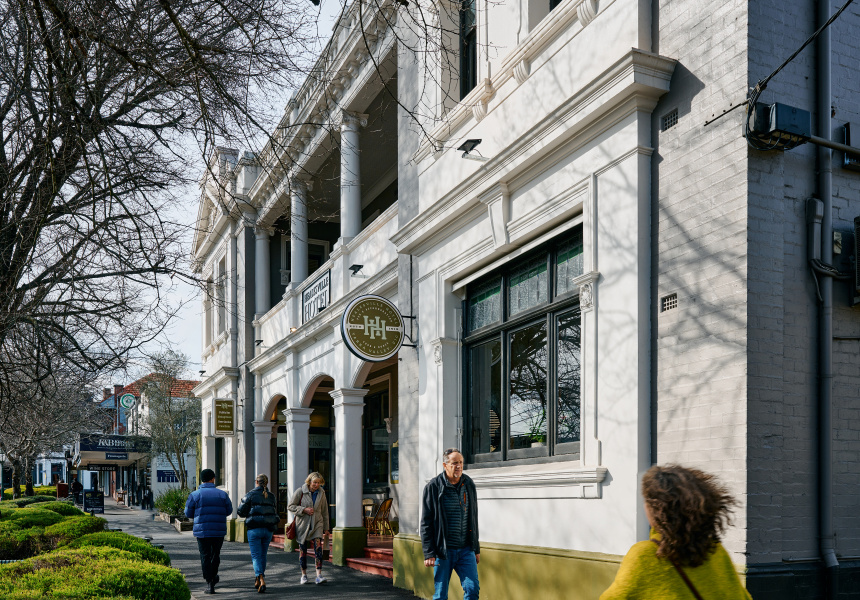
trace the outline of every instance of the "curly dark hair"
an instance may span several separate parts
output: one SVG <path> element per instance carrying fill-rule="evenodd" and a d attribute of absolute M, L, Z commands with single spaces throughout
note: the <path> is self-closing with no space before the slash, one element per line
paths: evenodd
<path fill-rule="evenodd" d="M 646 472 L 642 481 L 642 491 L 645 503 L 650 512 L 651 524 L 661 535 L 656 555 L 680 565 L 694 567 L 701 565 L 715 548 L 727 526 L 731 524 L 731 511 L 738 503 L 713 476 L 696 469 L 673 465 L 659 466 L 655 465 Z"/>

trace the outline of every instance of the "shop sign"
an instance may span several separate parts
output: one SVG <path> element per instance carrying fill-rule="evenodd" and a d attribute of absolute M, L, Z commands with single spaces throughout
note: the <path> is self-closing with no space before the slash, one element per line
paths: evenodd
<path fill-rule="evenodd" d="M 130 393 L 126 393 L 119 397 L 119 402 L 122 407 L 126 409 L 130 409 L 134 406 L 136 399 L 134 395 Z"/>
<path fill-rule="evenodd" d="M 112 472 L 117 470 L 117 465 L 111 464 L 91 464 L 80 467 L 83 470 L 91 471 L 108 472 Z"/>
<path fill-rule="evenodd" d="M 330 301 L 330 291 L 331 271 L 327 270 L 302 292 L 302 324 L 306 323 L 329 305 Z"/>
<path fill-rule="evenodd" d="M 231 436 L 235 434 L 235 401 L 231 399 L 215 399 L 215 427 L 214 436 Z"/>
<path fill-rule="evenodd" d="M 105 460 L 128 460 L 128 452 L 105 452 Z"/>
<path fill-rule="evenodd" d="M 398 309 L 388 300 L 379 296 L 366 295 L 355 299 L 349 304 L 344 312 L 341 323 L 341 332 L 348 349 L 355 355 L 363 360 L 371 362 L 380 362 L 395 356 L 403 343 L 404 335 L 404 320 Z"/>
<path fill-rule="evenodd" d="M 104 495 L 102 491 L 98 490 L 89 490 L 83 492 L 83 503 L 84 511 L 89 513 L 100 514 L 104 514 Z"/>
<path fill-rule="evenodd" d="M 82 435 L 79 441 L 77 449 L 77 453 L 84 452 L 148 452 L 150 448 L 150 442 L 146 440 L 138 438 L 118 435 L 107 435 L 91 434 L 89 435 Z"/>
<path fill-rule="evenodd" d="M 179 479 L 176 474 L 175 470 L 156 470 L 156 482 L 161 483 L 179 483 Z M 187 477 L 187 470 L 186 473 L 186 479 Z"/>

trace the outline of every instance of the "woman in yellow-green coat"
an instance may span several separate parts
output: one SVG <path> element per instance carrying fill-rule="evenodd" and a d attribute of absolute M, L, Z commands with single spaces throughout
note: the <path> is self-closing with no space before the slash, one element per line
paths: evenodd
<path fill-rule="evenodd" d="M 718 600 L 751 600 L 751 596 L 743 586 L 727 552 L 720 543 L 720 537 L 729 523 L 731 510 L 737 503 L 713 476 L 698 470 L 670 465 L 652 467 L 643 478 L 642 487 L 646 515 L 652 527 L 650 539 L 633 545 L 624 558 L 613 584 L 600 596 L 600 600 Z"/>

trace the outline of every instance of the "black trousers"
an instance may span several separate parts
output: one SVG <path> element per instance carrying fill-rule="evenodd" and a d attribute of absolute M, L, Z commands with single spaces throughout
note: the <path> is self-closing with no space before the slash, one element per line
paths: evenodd
<path fill-rule="evenodd" d="M 208 538 L 196 538 L 200 555 L 202 570 L 204 578 L 207 583 L 214 581 L 217 576 L 220 563 L 220 553 L 224 539 L 223 537 L 212 537 Z"/>

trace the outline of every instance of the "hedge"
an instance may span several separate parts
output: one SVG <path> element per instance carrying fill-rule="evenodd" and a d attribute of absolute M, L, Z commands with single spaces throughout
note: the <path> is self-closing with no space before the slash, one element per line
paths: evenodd
<path fill-rule="evenodd" d="M 170 567 L 170 559 L 167 553 L 162 550 L 158 549 L 141 539 L 129 534 L 121 532 L 99 532 L 85 535 L 68 543 L 65 547 L 71 549 L 87 547 L 111 547 L 137 554 L 146 561 Z"/>
<path fill-rule="evenodd" d="M 137 554 L 110 547 L 85 547 L 76 549 L 63 549 L 9 565 L 0 566 L 0 597 L 8 599 L 22 599 L 29 598 L 73 600 L 95 598 L 123 598 L 139 600 L 190 600 L 190 592 L 182 574 L 178 570 L 144 561 Z"/>
<path fill-rule="evenodd" d="M 186 503 L 191 491 L 186 489 L 170 488 L 155 499 L 154 504 L 155 508 L 162 512 L 175 516 L 184 515 L 184 511 Z"/>
<path fill-rule="evenodd" d="M 56 499 L 57 495 L 57 491 L 56 486 L 35 486 L 33 489 L 35 495 L 40 495 L 49 496 L 53 499 Z M 2 500 L 11 500 L 13 496 L 13 488 L 8 488 L 3 491 Z M 24 490 L 24 485 L 21 485 L 22 494 Z"/>
<path fill-rule="evenodd" d="M 86 513 L 67 502 L 61 501 L 53 501 L 39 504 L 35 507 L 41 510 L 49 510 L 64 516 L 84 516 Z"/>
<path fill-rule="evenodd" d="M 24 497 L 14 500 L 5 500 L 0 502 L 0 506 L 6 507 L 21 508 L 38 503 L 51 502 L 56 501 L 56 496 L 35 495 L 37 496 Z"/>
<path fill-rule="evenodd" d="M 84 516 L 74 517 L 67 517 L 62 521 L 46 528 L 44 532 L 45 536 L 49 537 L 57 541 L 57 545 L 61 545 L 90 533 L 95 533 L 106 529 L 107 521 L 103 518 L 88 516 Z"/>
<path fill-rule="evenodd" d="M 47 527 L 58 523 L 64 520 L 64 516 L 53 511 L 39 508 L 22 508 L 12 512 L 9 516 L 4 517 L 4 521 L 10 521 L 22 529 L 28 529 L 32 527 Z"/>

